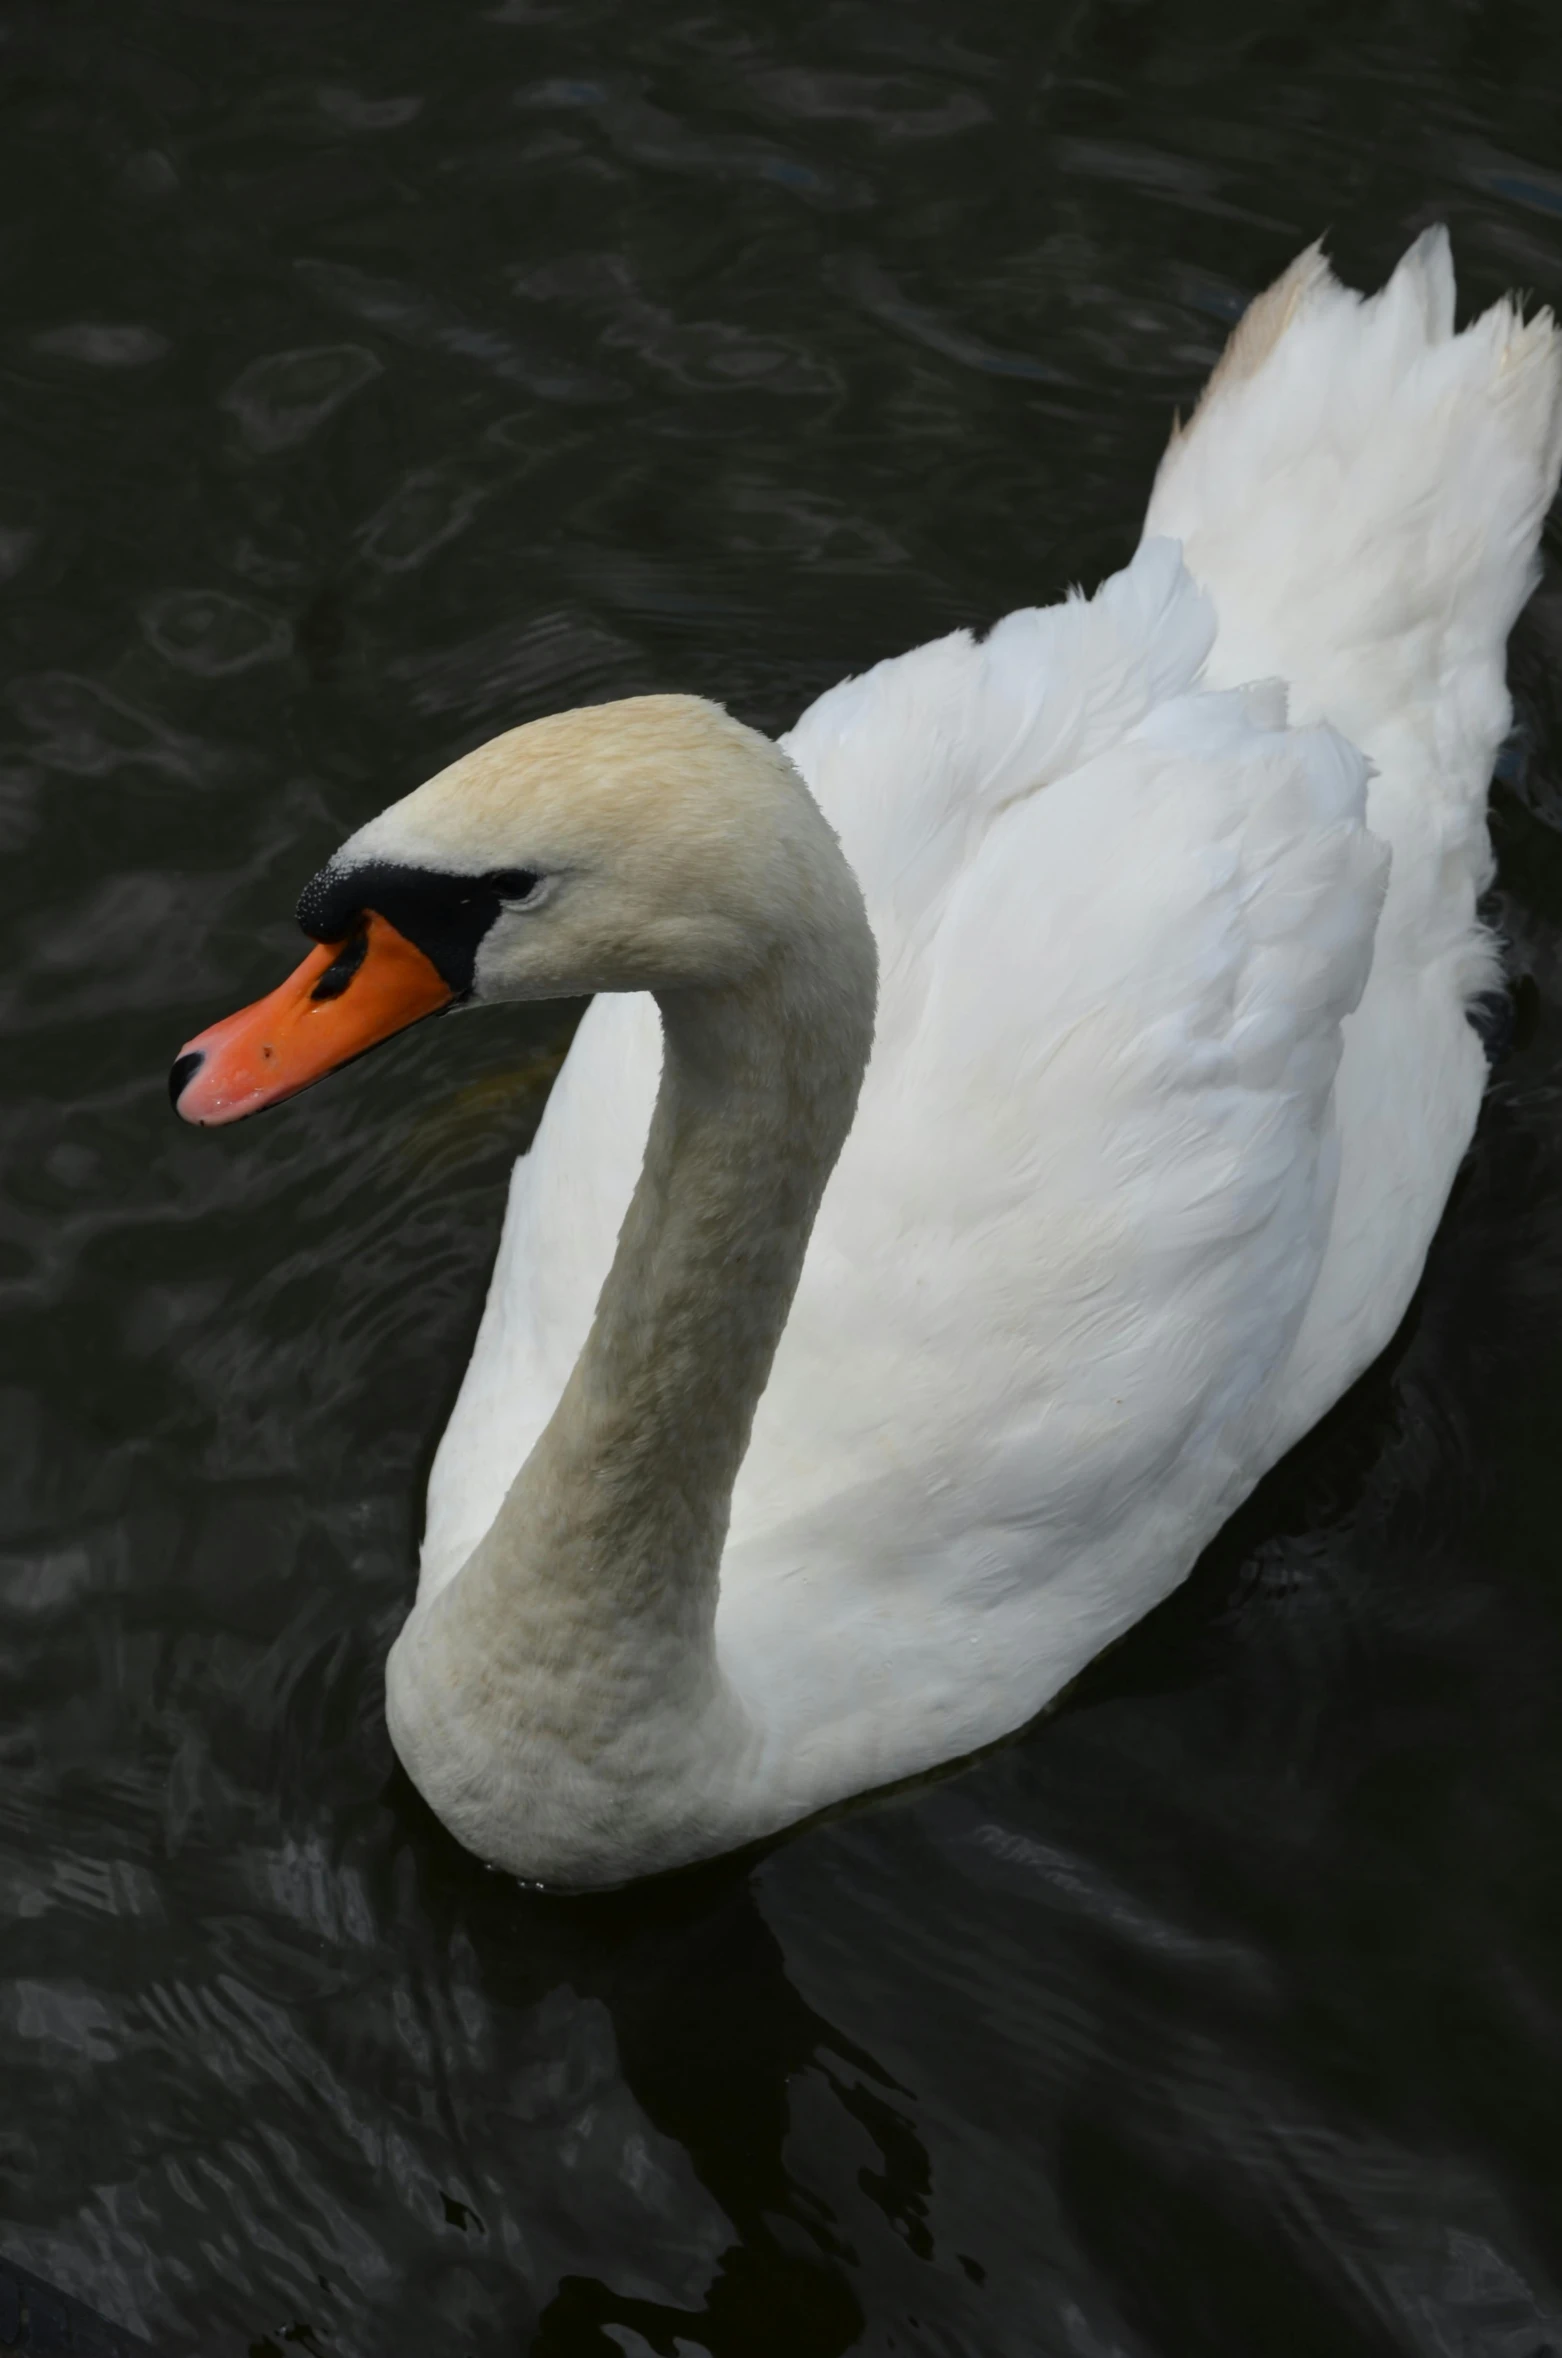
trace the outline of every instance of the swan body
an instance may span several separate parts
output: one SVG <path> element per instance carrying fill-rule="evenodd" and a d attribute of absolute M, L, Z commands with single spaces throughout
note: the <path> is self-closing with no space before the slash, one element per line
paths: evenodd
<path fill-rule="evenodd" d="M 1485 788 L 1509 712 L 1502 661 L 1562 459 L 1558 336 L 1503 303 L 1456 336 L 1447 240 L 1429 233 L 1370 302 L 1341 289 L 1312 250 L 1254 305 L 1161 468 L 1135 558 L 1098 592 L 924 647 L 825 694 L 777 749 L 695 699 L 643 699 L 514 731 L 393 807 L 346 845 L 329 875 L 524 869 L 550 907 L 505 906 L 474 954 L 475 998 L 597 988 L 529 1153 L 517 1165 L 481 1331 L 431 1478 L 418 1596 L 386 1672 L 390 1730 L 409 1771 L 460 1839 L 501 1868 L 572 1888 L 609 1884 L 735 1845 L 1013 1731 L 1181 1579 L 1235 1504 L 1382 1349 L 1404 1312 L 1475 1119 L 1485 1068 L 1466 1010 L 1494 973 L 1475 903 L 1488 871 Z"/>

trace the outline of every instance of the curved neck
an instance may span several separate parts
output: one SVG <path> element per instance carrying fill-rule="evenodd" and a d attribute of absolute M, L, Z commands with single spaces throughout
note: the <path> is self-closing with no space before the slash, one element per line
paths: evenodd
<path fill-rule="evenodd" d="M 800 1274 L 817 1206 L 854 1114 L 867 1040 L 821 1040 L 783 966 L 739 988 L 663 994 L 664 1064 L 643 1166 L 587 1342 L 551 1420 L 500 1513 L 501 1525 L 547 1507 L 551 1549 L 568 1549 L 572 1574 L 588 1578 L 605 1608 L 659 1611 L 674 1601 L 710 1618 L 734 1483 Z"/>
<path fill-rule="evenodd" d="M 490 1652 L 493 1674 L 580 1759 L 598 1756 L 648 1717 L 696 1716 L 716 1687 L 713 1626 L 732 1491 L 795 1290 L 822 1192 L 850 1127 L 871 1045 L 875 980 L 872 938 L 852 886 L 850 922 L 790 942 L 737 984 L 660 993 L 665 1061 L 642 1169 L 587 1341 L 552 1416 L 483 1540 L 452 1587 L 451 1605 Z"/>

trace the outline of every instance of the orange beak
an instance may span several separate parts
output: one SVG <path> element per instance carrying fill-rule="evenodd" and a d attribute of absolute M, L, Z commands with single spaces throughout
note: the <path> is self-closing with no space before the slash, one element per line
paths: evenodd
<path fill-rule="evenodd" d="M 175 1109 L 185 1120 L 206 1127 L 232 1122 L 290 1097 L 399 1030 L 449 1005 L 456 994 L 424 953 L 376 912 L 368 913 L 364 929 L 344 943 L 319 945 L 277 990 L 199 1034 L 185 1045 L 171 1070 L 170 1089 Z"/>

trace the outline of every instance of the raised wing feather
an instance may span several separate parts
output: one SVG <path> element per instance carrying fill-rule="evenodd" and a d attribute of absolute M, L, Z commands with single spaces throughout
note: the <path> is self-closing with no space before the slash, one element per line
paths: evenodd
<path fill-rule="evenodd" d="M 1214 613 L 1188 577 L 1175 542 L 1144 545 L 1134 563 L 1087 598 L 1077 593 L 1055 607 L 1016 610 L 979 641 L 964 630 L 876 666 L 823 694 L 782 741 L 838 832 L 865 895 L 879 945 L 884 1006 L 892 1022 L 914 1003 L 919 980 L 915 962 L 998 814 L 1090 760 L 1196 677 L 1214 639 Z"/>

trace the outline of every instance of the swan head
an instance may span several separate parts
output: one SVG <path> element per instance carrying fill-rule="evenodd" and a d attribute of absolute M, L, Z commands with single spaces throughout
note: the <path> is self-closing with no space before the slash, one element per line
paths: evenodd
<path fill-rule="evenodd" d="M 171 1094 L 181 1116 L 205 1127 L 230 1122 L 290 1096 L 411 1023 L 454 1006 L 632 990 L 669 991 L 739 984 L 787 941 L 867 933 L 854 879 L 799 774 L 776 745 L 701 698 L 656 695 L 555 715 L 504 734 L 468 754 L 359 829 L 303 889 L 298 921 L 317 946 L 278 990 L 188 1041 L 172 1069 Z"/>

